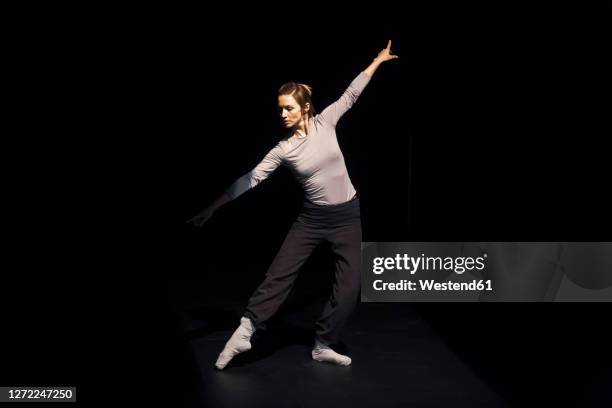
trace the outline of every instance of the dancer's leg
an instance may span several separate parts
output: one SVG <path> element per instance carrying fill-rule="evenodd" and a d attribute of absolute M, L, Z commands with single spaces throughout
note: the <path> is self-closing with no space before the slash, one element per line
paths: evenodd
<path fill-rule="evenodd" d="M 263 323 L 275 313 L 286 298 L 292 287 L 299 270 L 321 239 L 321 229 L 312 228 L 306 224 L 296 221 L 293 225 L 274 260 L 269 268 L 264 281 L 255 291 L 250 299 L 245 313 L 241 320 L 241 324 L 226 344 L 219 356 L 215 365 L 218 369 L 222 369 L 238 354 L 251 348 L 250 338 L 257 328 L 261 328 Z"/>
<path fill-rule="evenodd" d="M 296 220 L 266 274 L 265 279 L 254 292 L 249 300 L 244 316 L 250 318 L 254 323 L 256 328 L 262 328 L 264 322 L 274 315 L 288 295 L 294 283 L 300 269 L 322 239 L 322 230 Z"/>
<path fill-rule="evenodd" d="M 331 229 L 327 239 L 332 243 L 332 250 L 336 258 L 335 282 L 333 288 L 332 294 L 316 324 L 316 337 L 317 345 L 313 351 L 313 358 L 320 361 L 322 360 L 344 365 L 350 364 L 350 358 L 336 353 L 330 349 L 321 355 L 320 350 L 325 350 L 326 345 L 337 343 L 347 320 L 353 311 L 357 302 L 361 283 L 360 277 L 361 255 L 361 224 L 359 218 L 349 224 Z M 316 353 L 318 358 L 314 357 Z"/>

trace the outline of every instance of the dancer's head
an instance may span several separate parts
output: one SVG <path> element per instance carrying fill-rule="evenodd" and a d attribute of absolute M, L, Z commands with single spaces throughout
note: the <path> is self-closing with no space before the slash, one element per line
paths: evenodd
<path fill-rule="evenodd" d="M 312 90 L 310 86 L 304 84 L 293 82 L 288 82 L 280 87 L 278 94 L 278 105 L 282 123 L 287 128 L 291 128 L 299 125 L 302 120 L 306 120 L 313 116 L 315 111 L 311 101 Z"/>

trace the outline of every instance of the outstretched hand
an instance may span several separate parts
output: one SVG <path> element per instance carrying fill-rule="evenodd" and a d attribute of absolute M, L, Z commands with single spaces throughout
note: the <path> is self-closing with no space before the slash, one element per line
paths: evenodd
<path fill-rule="evenodd" d="M 391 53 L 391 40 L 389 40 L 386 48 L 379 52 L 376 58 L 382 62 L 384 62 L 399 58 L 399 56 Z"/>
<path fill-rule="evenodd" d="M 194 217 L 185 222 L 190 223 L 198 227 L 202 227 L 213 215 L 217 209 L 228 202 L 232 199 L 227 192 L 225 192 L 220 196 L 211 204 L 206 208 L 199 213 Z"/>
<path fill-rule="evenodd" d="M 186 223 L 191 223 L 195 226 L 200 227 L 202 227 L 207 220 L 211 218 L 214 213 L 214 209 L 208 208 L 198 214 L 194 217 L 186 221 Z"/>

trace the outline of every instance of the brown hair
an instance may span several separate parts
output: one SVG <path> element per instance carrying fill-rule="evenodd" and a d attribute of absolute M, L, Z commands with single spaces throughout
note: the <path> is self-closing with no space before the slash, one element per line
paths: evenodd
<path fill-rule="evenodd" d="M 278 95 L 290 95 L 294 97 L 294 98 L 301 108 L 302 111 L 304 111 L 306 104 L 310 104 L 310 108 L 307 113 L 309 118 L 313 116 L 316 113 L 313 104 L 311 100 L 312 93 L 312 89 L 310 86 L 300 83 L 293 82 L 289 82 L 282 85 L 278 91 Z"/>

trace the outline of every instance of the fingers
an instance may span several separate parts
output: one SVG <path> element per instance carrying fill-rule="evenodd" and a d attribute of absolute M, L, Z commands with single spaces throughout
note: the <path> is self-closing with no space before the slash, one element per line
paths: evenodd
<path fill-rule="evenodd" d="M 199 214 L 192 218 L 186 221 L 186 223 L 191 223 L 196 226 L 199 227 L 203 226 L 208 220 L 212 217 L 213 213 L 210 213 L 206 212 L 208 213 L 203 213 Z"/>
<path fill-rule="evenodd" d="M 392 40 L 388 40 L 388 43 L 386 48 L 382 51 L 381 50 L 381 55 L 385 55 L 386 53 L 386 60 L 390 60 L 399 58 L 400 57 L 391 53 Z"/>
<path fill-rule="evenodd" d="M 187 224 L 193 224 L 195 226 L 201 226 L 201 219 L 198 219 L 200 218 L 196 216 L 186 221 Z"/>

